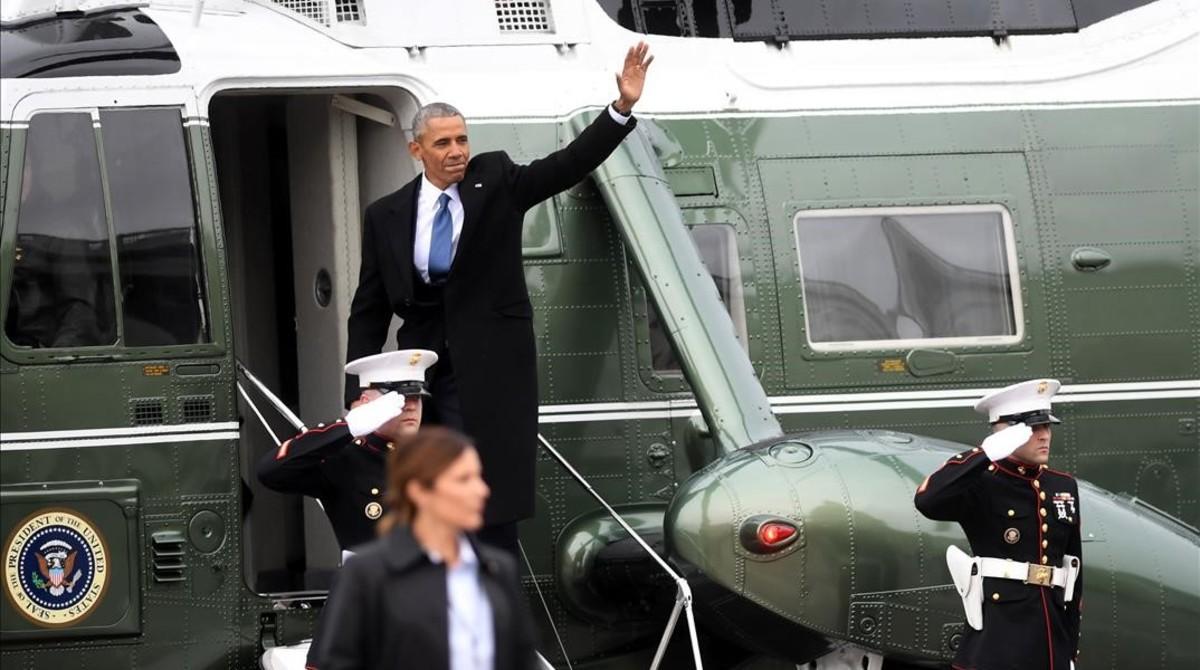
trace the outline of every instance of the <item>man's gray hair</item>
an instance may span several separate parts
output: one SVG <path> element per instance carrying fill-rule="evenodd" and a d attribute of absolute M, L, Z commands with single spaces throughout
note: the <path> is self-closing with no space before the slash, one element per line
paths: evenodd
<path fill-rule="evenodd" d="M 413 139 L 417 140 L 425 129 L 427 124 L 430 119 L 434 118 L 455 117 L 453 116 L 463 117 L 462 113 L 456 108 L 448 103 L 438 102 L 432 102 L 421 107 L 413 117 L 411 130 Z"/>

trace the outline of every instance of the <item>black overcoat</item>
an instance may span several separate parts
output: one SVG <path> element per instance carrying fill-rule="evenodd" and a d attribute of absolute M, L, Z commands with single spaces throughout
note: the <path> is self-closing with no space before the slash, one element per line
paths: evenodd
<path fill-rule="evenodd" d="M 322 615 L 320 651 L 309 662 L 318 670 L 378 670 L 397 669 L 450 670 L 447 580 L 445 564 L 432 562 L 405 526 L 401 526 L 363 548 L 341 568 Z M 514 559 L 503 551 L 470 540 L 479 559 L 481 580 L 493 613 L 495 655 L 494 670 L 525 670 L 536 667 L 532 625 L 519 589 L 519 579 Z"/>
<path fill-rule="evenodd" d="M 465 216 L 457 250 L 439 302 L 423 301 L 413 284 L 420 280 L 413 266 L 413 242 L 420 175 L 399 190 L 371 204 L 365 213 L 360 278 L 349 316 L 347 361 L 381 351 L 393 312 L 404 320 L 396 335 L 398 349 L 421 348 L 451 354 L 465 432 L 474 440 L 483 464 L 483 474 L 492 491 L 486 512 L 486 523 L 493 524 L 527 518 L 533 515 L 538 404 L 536 358 L 531 308 L 522 261 L 522 228 L 524 213 L 539 202 L 578 183 L 610 155 L 637 123 L 632 117 L 622 126 L 605 111 L 566 147 L 528 165 L 516 165 L 505 152 L 489 152 L 473 157 L 458 188 Z M 347 376 L 346 397 L 348 406 L 359 391 L 355 378 Z"/>
<path fill-rule="evenodd" d="M 1082 559 L 1078 486 L 1072 475 L 1040 466 L 1025 465 L 1010 458 L 992 463 L 979 448 L 955 455 L 927 478 L 915 494 L 915 505 L 929 519 L 959 522 L 967 536 L 973 555 L 1033 563 L 1061 566 L 1065 553 Z M 954 667 L 964 670 L 1068 670 L 1078 651 L 1083 582 L 1082 571 L 1076 582 L 1073 600 L 1065 603 L 1063 588 L 1037 586 L 1009 579 L 985 578 L 983 586 L 983 631 L 964 626 L 964 635 L 955 656 Z"/>
<path fill-rule="evenodd" d="M 285 442 L 277 449 L 264 454 L 257 466 L 258 479 L 267 487 L 278 492 L 305 495 L 319 499 L 343 551 L 376 539 L 375 526 L 383 511 L 386 456 L 390 443 L 374 433 L 358 440 L 352 436 L 344 421 L 335 421 L 300 433 Z"/>

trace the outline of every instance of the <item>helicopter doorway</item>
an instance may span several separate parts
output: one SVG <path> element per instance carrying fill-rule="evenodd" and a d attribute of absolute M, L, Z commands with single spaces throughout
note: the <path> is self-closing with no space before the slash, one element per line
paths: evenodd
<path fill-rule="evenodd" d="M 368 203 L 396 189 L 417 174 L 404 146 L 407 140 L 400 119 L 410 118 L 416 107 L 413 97 L 401 89 L 319 90 L 268 94 L 237 92 L 219 94 L 210 104 L 210 120 L 228 257 L 236 355 L 238 360 L 288 405 L 309 426 L 341 416 L 346 325 L 359 267 L 362 213 Z M 242 402 L 241 463 L 246 495 L 244 570 L 248 584 L 258 593 L 289 593 L 324 590 L 339 561 L 338 546 L 325 515 L 314 499 L 276 493 L 262 487 L 254 473 L 258 460 L 278 446 Z M 276 437 L 287 440 L 296 430 L 274 412 L 265 412 Z"/>

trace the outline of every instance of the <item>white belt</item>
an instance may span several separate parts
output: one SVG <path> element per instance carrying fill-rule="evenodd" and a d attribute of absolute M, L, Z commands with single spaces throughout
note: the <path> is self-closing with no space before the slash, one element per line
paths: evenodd
<path fill-rule="evenodd" d="M 1065 588 L 1068 583 L 1069 572 L 1067 568 L 988 557 L 979 557 L 981 576 L 987 578 L 995 578 L 1008 579 L 1041 586 Z"/>
<path fill-rule="evenodd" d="M 946 552 L 947 565 L 956 589 L 962 600 L 968 624 L 976 630 L 983 630 L 982 610 L 983 592 L 982 594 L 983 578 L 1008 579 L 1039 586 L 1064 588 L 1063 600 L 1070 603 L 1073 599 L 1076 580 L 1082 567 L 1079 557 L 1064 554 L 1062 567 L 1014 561 L 1007 559 L 970 556 L 954 545 L 950 545 Z"/>

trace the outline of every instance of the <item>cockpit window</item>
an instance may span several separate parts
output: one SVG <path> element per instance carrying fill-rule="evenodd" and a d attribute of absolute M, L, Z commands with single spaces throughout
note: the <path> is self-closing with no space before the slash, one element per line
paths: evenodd
<path fill-rule="evenodd" d="M 194 344 L 209 341 L 198 240 L 198 229 L 181 114 L 178 108 L 100 110 L 99 136 L 92 112 L 41 113 L 30 119 L 17 213 L 16 255 L 4 331 L 12 345 L 34 349 L 109 346 L 137 347 Z"/>
<path fill-rule="evenodd" d="M 1011 220 L 1007 209 L 999 205 L 808 211 L 797 213 L 794 222 L 800 265 L 809 346 L 818 350 L 872 349 L 914 346 L 1004 344 L 1020 341 L 1021 318 Z"/>
<path fill-rule="evenodd" d="M 203 305 L 203 284 L 199 257 L 197 224 L 181 118 L 177 109 L 133 109 L 101 111 L 104 153 L 117 246 L 124 342 L 127 346 L 153 346 L 200 343 L 208 340 Z"/>
<path fill-rule="evenodd" d="M 742 345 L 746 348 L 746 319 L 740 265 L 734 226 L 723 224 L 690 225 L 689 232 L 704 265 L 715 285 L 721 300 L 733 320 L 735 333 Z M 680 365 L 669 342 L 657 309 L 651 303 L 648 310 L 650 351 L 653 369 L 657 372 L 676 372 L 680 370 Z"/>
<path fill-rule="evenodd" d="M 62 348 L 113 344 L 117 338 L 110 243 L 92 116 L 86 113 L 60 113 L 35 115 L 29 127 L 19 195 L 17 235 L 13 275 L 5 328 L 9 340 L 18 346 Z"/>

